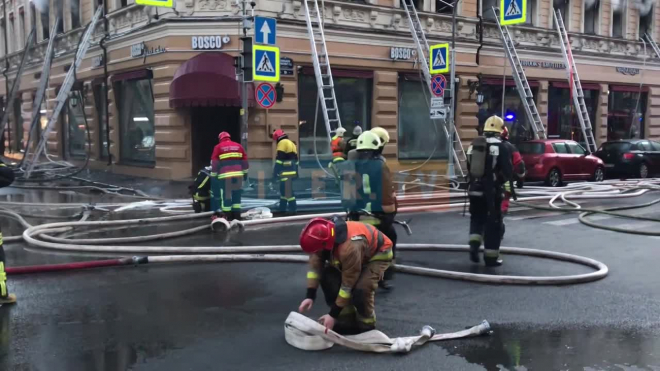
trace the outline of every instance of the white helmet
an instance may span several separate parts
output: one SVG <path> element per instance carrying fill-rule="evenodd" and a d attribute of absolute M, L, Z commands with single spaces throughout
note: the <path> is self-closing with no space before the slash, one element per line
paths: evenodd
<path fill-rule="evenodd" d="M 342 127 L 340 127 L 336 129 L 335 132 L 338 137 L 342 137 L 343 138 L 346 131 L 346 129 Z"/>

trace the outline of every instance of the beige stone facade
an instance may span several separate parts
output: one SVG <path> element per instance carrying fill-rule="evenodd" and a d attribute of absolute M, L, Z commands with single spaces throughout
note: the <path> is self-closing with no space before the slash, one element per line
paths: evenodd
<path fill-rule="evenodd" d="M 195 108 L 171 108 L 170 85 L 178 67 L 201 53 L 226 53 L 235 57 L 240 50 L 236 4 L 227 0 L 181 0 L 176 3 L 177 13 L 167 9 L 151 9 L 118 0 L 108 4 L 107 67 L 110 159 L 104 158 L 98 111 L 93 88 L 105 78 L 103 65 L 98 63 L 103 54 L 99 42 L 105 33 L 102 21 L 97 28 L 93 43 L 77 73 L 85 103 L 84 110 L 89 124 L 91 167 L 120 173 L 168 179 L 181 179 L 193 176 L 195 151 L 199 149 L 193 138 Z M 400 160 L 397 135 L 400 118 L 400 75 L 419 73 L 415 60 L 395 61 L 390 58 L 391 47 L 415 48 L 404 12 L 398 8 L 400 0 L 370 0 L 365 4 L 326 0 L 324 13 L 326 35 L 332 69 L 371 72 L 370 127 L 381 126 L 390 131 L 392 140 L 386 151 L 393 167 L 404 169 L 424 160 Z M 613 87 L 620 86 L 647 92 L 643 137 L 660 140 L 660 64 L 648 45 L 645 55 L 643 44 L 637 41 L 639 16 L 632 2 L 627 3 L 624 38 L 610 38 L 612 13 L 609 0 L 600 1 L 598 35 L 583 35 L 583 2 L 570 0 L 569 20 L 573 50 L 583 84 L 599 85 L 594 126 L 599 143 L 607 139 L 608 121 L 608 95 Z M 300 100 L 311 98 L 299 95 L 301 67 L 312 66 L 302 1 L 261 0 L 256 7 L 257 14 L 278 18 L 278 43 L 282 57 L 292 58 L 295 66 L 293 75 L 281 77 L 285 97 L 270 110 L 255 108 L 249 110 L 249 156 L 253 161 L 253 178 L 261 169 L 267 178 L 275 148 L 269 134 L 276 128 L 283 128 L 295 142 L 300 142 Z M 478 74 L 488 79 L 502 78 L 504 58 L 496 24 L 479 21 L 480 0 L 462 0 L 458 7 L 456 73 L 459 81 L 455 115 L 458 131 L 464 144 L 476 136 L 479 106 L 469 86 L 476 81 Z M 118 83 L 127 72 L 149 71 L 153 100 L 153 134 L 155 149 L 153 161 L 147 164 L 134 164 L 122 157 L 122 144 L 129 135 L 121 128 Z M 531 25 L 511 27 L 521 60 L 533 63 L 564 63 L 552 18 L 551 0 L 536 0 Z M 22 128 L 24 133 L 8 132 L 5 154 L 11 157 L 22 156 L 16 142 L 27 138 L 31 119 L 32 100 L 37 87 L 47 41 L 38 31 L 36 46 L 30 51 L 20 87 L 21 104 L 16 123 L 10 123 L 11 129 Z M 57 36 L 56 49 L 47 96 L 47 116 L 52 110 L 57 92 L 71 63 L 82 28 L 73 29 L 72 13 L 65 11 L 64 33 Z M 565 69 L 525 67 L 528 80 L 537 86 L 536 101 L 544 122 L 548 126 L 550 92 L 557 82 L 567 82 Z M 420 17 L 430 43 L 447 42 L 451 35 L 451 16 L 435 14 L 436 1 L 422 0 Z M 60 118 L 49 138 L 48 154 L 75 162 L 81 157 L 67 155 L 66 119 Z M 10 32 L 9 77 L 13 80 L 21 56 L 20 51 L 28 32 Z M 214 51 L 192 50 L 192 36 L 228 36 L 230 41 Z M 80 13 L 82 26 L 90 21 L 96 2 L 81 0 Z M 8 2 L 8 14 L 30 13 L 29 3 Z M 153 55 L 131 56 L 131 47 L 142 42 Z M 660 10 L 654 9 L 653 35 L 660 36 Z M 24 30 L 31 30 L 33 18 L 40 30 L 42 17 L 25 16 Z M 443 171 L 446 161 L 439 159 L 427 163 L 427 168 Z M 3 76 L 0 80 L 0 96 L 6 96 L 7 89 Z M 52 23 L 55 16 L 52 5 L 48 14 Z M 66 9 L 75 0 L 64 0 Z"/>

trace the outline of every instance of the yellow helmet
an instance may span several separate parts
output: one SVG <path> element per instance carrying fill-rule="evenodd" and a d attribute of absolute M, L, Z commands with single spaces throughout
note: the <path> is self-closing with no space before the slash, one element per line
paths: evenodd
<path fill-rule="evenodd" d="M 358 150 L 377 150 L 381 145 L 379 137 L 374 133 L 370 131 L 366 131 L 359 136 L 356 148 Z"/>
<path fill-rule="evenodd" d="M 504 122 L 501 117 L 495 116 L 491 116 L 485 122 L 483 131 L 486 132 L 501 133 L 503 132 Z"/>
<path fill-rule="evenodd" d="M 384 128 L 380 127 L 375 127 L 370 130 L 370 131 L 378 136 L 381 142 L 381 146 L 383 146 L 389 143 L 390 137 L 389 138 L 389 133 Z"/>

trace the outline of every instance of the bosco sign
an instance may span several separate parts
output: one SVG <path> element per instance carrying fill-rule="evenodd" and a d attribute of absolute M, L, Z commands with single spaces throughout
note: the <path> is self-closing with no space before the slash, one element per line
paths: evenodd
<path fill-rule="evenodd" d="M 198 50 L 213 49 L 220 49 L 226 44 L 230 42 L 230 36 L 193 36 L 191 39 L 192 49 Z"/>

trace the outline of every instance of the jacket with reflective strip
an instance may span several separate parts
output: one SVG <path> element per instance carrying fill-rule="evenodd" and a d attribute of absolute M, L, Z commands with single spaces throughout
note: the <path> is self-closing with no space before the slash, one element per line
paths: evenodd
<path fill-rule="evenodd" d="M 211 159 L 212 165 L 212 176 L 217 176 L 218 179 L 237 177 L 241 177 L 248 172 L 249 166 L 247 155 L 241 145 L 228 139 L 225 139 L 215 146 Z"/>
<path fill-rule="evenodd" d="M 296 145 L 286 137 L 283 137 L 278 140 L 277 147 L 277 151 L 274 169 L 273 170 L 273 177 L 279 177 L 283 180 L 297 176 L 298 164 L 298 157 Z"/>
<path fill-rule="evenodd" d="M 341 137 L 336 136 L 332 138 L 331 143 L 331 148 L 333 153 L 333 157 L 344 157 L 343 146 L 343 138 Z"/>

